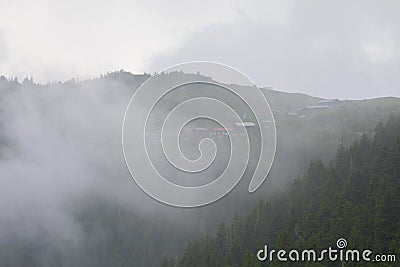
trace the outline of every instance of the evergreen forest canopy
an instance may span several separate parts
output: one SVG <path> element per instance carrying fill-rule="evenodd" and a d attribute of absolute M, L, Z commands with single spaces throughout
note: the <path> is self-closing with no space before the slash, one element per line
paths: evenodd
<path fill-rule="evenodd" d="M 278 266 L 339 266 L 343 263 L 333 262 L 311 263 L 291 262 L 283 263 L 278 261 L 266 263 L 259 262 L 256 257 L 256 252 L 266 244 L 275 249 L 321 249 L 334 246 L 337 239 L 345 237 L 351 249 L 369 249 L 377 253 L 400 255 L 400 116 L 391 115 L 385 124 L 379 123 L 376 127 L 373 137 L 364 134 L 349 147 L 339 145 L 334 160 L 326 164 L 318 160 L 310 163 L 305 174 L 294 181 L 285 193 L 269 201 L 260 201 L 245 217 L 237 216 L 229 223 L 221 225 L 216 235 L 189 244 L 181 258 L 176 262 L 171 259 L 163 261 L 163 266 Z M 379 263 L 379 266 L 397 266 L 395 262 Z M 375 266 L 378 264 L 361 262 L 356 266 Z M 355 266 L 355 262 L 348 262 L 343 266 Z"/>
<path fill-rule="evenodd" d="M 345 237 L 351 246 L 361 244 L 370 246 L 379 252 L 392 252 L 394 240 L 399 240 L 398 236 L 387 237 L 397 225 L 393 219 L 396 203 L 395 184 L 391 182 L 389 169 L 377 164 L 391 160 L 391 149 L 395 148 L 394 135 L 400 131 L 391 113 L 400 114 L 400 98 L 388 98 L 354 101 L 341 101 L 337 106 L 306 115 L 294 115 L 293 110 L 318 104 L 322 99 L 302 94 L 291 94 L 268 89 L 263 90 L 274 112 L 278 134 L 278 149 L 273 167 L 264 185 L 254 194 L 247 194 L 248 179 L 244 178 L 234 191 L 213 205 L 191 210 L 175 209 L 156 202 L 143 193 L 133 182 L 126 169 L 120 148 L 120 129 L 125 108 L 133 93 L 150 75 L 136 75 L 120 70 L 91 80 L 37 84 L 31 77 L 21 81 L 0 77 L 0 266 L 159 266 L 165 258 L 164 264 L 177 264 L 181 266 L 217 266 L 244 265 L 255 260 L 254 253 L 265 244 L 280 246 L 326 245 L 336 241 L 338 237 Z M 170 79 L 186 79 L 184 73 L 173 73 Z M 309 166 L 306 176 L 295 179 Z M 390 119 L 385 125 L 378 123 Z M 219 245 L 227 243 L 225 250 Z"/>

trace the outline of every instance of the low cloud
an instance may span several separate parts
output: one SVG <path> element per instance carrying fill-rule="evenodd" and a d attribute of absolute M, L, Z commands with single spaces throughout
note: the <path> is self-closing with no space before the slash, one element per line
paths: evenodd
<path fill-rule="evenodd" d="M 153 59 L 152 71 L 156 71 L 166 66 L 184 61 L 197 60 L 217 61 L 231 65 L 243 71 L 255 80 L 258 85 L 263 86 L 273 85 L 278 89 L 294 92 L 302 92 L 317 96 L 328 98 L 358 99 L 385 96 L 399 96 L 398 85 L 400 81 L 397 71 L 400 67 L 400 31 L 398 27 L 400 20 L 393 10 L 398 10 L 400 3 L 393 1 L 381 5 L 375 1 L 349 2 L 316 3 L 312 1 L 302 1 L 292 5 L 287 20 L 268 22 L 256 18 L 246 17 L 232 23 L 221 23 L 206 27 L 199 31 L 173 52 L 169 54 L 161 54 Z"/>

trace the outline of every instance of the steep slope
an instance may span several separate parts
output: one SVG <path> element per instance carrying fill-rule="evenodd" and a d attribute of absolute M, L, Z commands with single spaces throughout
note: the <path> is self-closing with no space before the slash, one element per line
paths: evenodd
<path fill-rule="evenodd" d="M 216 232 L 220 223 L 230 221 L 235 214 L 243 215 L 261 199 L 268 200 L 278 194 L 302 172 L 311 160 L 322 159 L 324 163 L 334 158 L 337 144 L 343 143 L 345 147 L 364 133 L 369 134 L 380 120 L 386 120 L 390 112 L 399 113 L 400 99 L 394 98 L 347 102 L 306 115 L 290 115 L 293 108 L 300 109 L 307 106 L 319 105 L 321 99 L 301 94 L 291 94 L 275 91 L 265 93 L 276 115 L 278 138 L 278 150 L 270 176 L 260 190 L 253 194 L 247 192 L 248 180 L 244 179 L 235 190 L 213 205 L 191 210 L 183 210 L 165 206 L 148 197 L 134 184 L 126 169 L 121 152 L 120 129 L 125 108 L 132 94 L 149 76 L 119 71 L 92 80 L 60 82 L 46 84 L 20 83 L 14 80 L 0 79 L 0 154 L 3 188 L 8 188 L 11 177 L 14 187 L 3 193 L 0 208 L 12 211 L 12 216 L 0 216 L 0 250 L 5 251 L 0 257 L 1 265 L 20 266 L 29 261 L 31 266 L 47 265 L 124 266 L 157 266 L 165 256 L 179 256 L 189 240 L 194 240 Z M 65 218 L 74 231 L 70 233 L 64 228 L 56 228 Z M 23 197 L 27 187 L 38 189 L 29 191 L 34 195 L 28 201 Z M 73 191 L 57 203 L 65 189 Z M 29 148 L 30 156 L 45 157 L 33 160 L 27 156 L 25 148 Z M 48 203 L 58 204 L 46 215 Z M 35 166 L 40 161 L 34 176 L 29 166 Z M 44 182 L 44 187 L 38 187 L 34 179 Z M 55 210 L 63 216 L 53 216 Z M 65 180 L 65 186 L 56 187 Z M 183 74 L 175 73 L 174 79 Z M 40 211 L 31 215 L 31 210 Z M 10 169 L 15 171 L 12 177 Z M 30 235 L 20 234 L 34 232 Z M 21 223 L 30 221 L 28 225 Z M 50 189 L 42 192 L 43 188 Z M 6 193 L 11 195 L 8 199 Z"/>
<path fill-rule="evenodd" d="M 385 125 L 380 124 L 376 127 L 374 137 L 370 138 L 364 135 L 348 148 L 339 145 L 335 159 L 325 166 L 320 160 L 311 162 L 305 175 L 297 179 L 284 194 L 269 201 L 261 201 L 244 217 L 235 217 L 231 224 L 222 224 L 216 236 L 190 244 L 176 266 L 265 266 L 256 259 L 256 252 L 266 244 L 272 249 L 323 249 L 334 245 L 339 238 L 346 238 L 351 249 L 369 249 L 375 252 L 399 255 L 400 250 L 400 117 L 392 115 Z M 325 261 L 321 263 L 309 263 L 313 266 L 337 266 L 341 263 Z M 287 262 L 287 266 L 308 266 L 303 262 Z M 285 263 L 276 262 L 262 263 L 268 266 L 281 266 Z M 164 266 L 175 266 L 174 260 L 164 260 Z M 396 266 L 394 262 L 380 263 L 380 266 Z M 362 261 L 357 266 L 369 265 Z M 350 261 L 346 266 L 355 266 Z"/>

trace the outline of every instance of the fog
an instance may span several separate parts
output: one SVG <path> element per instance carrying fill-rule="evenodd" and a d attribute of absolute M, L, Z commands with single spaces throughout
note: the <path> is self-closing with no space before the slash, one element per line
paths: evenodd
<path fill-rule="evenodd" d="M 120 136 L 123 114 L 133 89 L 119 82 L 103 81 L 94 82 L 55 84 L 40 86 L 27 83 L 16 88 L 2 88 L 1 103 L 2 145 L 1 149 L 0 176 L 1 199 L 0 204 L 0 226 L 1 257 L 4 264 L 28 253 L 23 249 L 31 250 L 38 259 L 41 265 L 52 265 L 52 260 L 59 259 L 77 249 L 88 236 L 83 231 L 83 223 L 77 221 L 77 212 L 85 212 L 87 203 L 100 199 L 115 207 L 120 206 L 137 211 L 148 211 L 159 203 L 141 201 L 146 198 L 133 184 L 123 160 Z"/>
<path fill-rule="evenodd" d="M 386 1 L 383 5 L 375 1 L 334 1 L 326 2 L 304 1 L 282 1 L 284 13 L 273 3 L 265 2 L 259 7 L 259 11 L 244 15 L 231 23 L 213 23 L 202 28 L 189 36 L 174 49 L 167 53 L 161 53 L 154 57 L 149 68 L 154 70 L 185 61 L 198 60 L 211 60 L 231 65 L 250 75 L 259 86 L 273 86 L 278 90 L 290 92 L 300 92 L 324 98 L 358 99 L 388 96 L 399 96 L 398 85 L 400 81 L 396 71 L 400 68 L 400 45 L 399 18 L 394 11 L 399 9 L 399 1 Z M 275 16 L 281 15 L 281 20 L 274 19 L 267 13 L 275 10 Z M 264 13 L 265 17 L 260 18 L 258 13 Z"/>
<path fill-rule="evenodd" d="M 22 84 L 1 78 L 0 143 L 0 186 L 1 190 L 0 213 L 0 262 L 5 265 L 16 266 L 25 265 L 36 266 L 92 266 L 125 265 L 131 261 L 137 266 L 146 266 L 157 263 L 165 256 L 178 254 L 190 239 L 215 231 L 219 223 L 232 216 L 239 208 L 225 208 L 237 205 L 251 205 L 239 199 L 248 198 L 248 181 L 242 183 L 241 192 L 243 196 L 239 198 L 230 197 L 213 206 L 195 210 L 179 209 L 158 202 L 145 194 L 133 180 L 128 171 L 122 152 L 121 136 L 124 113 L 130 98 L 138 85 L 147 79 L 148 75 L 133 75 L 122 71 L 107 75 L 103 78 L 78 82 L 74 80 L 63 83 L 36 84 L 28 78 Z M 168 169 L 159 147 L 153 151 L 152 159 L 161 171 L 168 174 L 171 180 L 191 184 L 216 178 L 226 164 L 224 148 L 219 140 L 217 163 L 196 180 L 188 181 L 184 173 Z M 184 148 L 185 153 L 198 153 L 196 140 L 188 140 Z M 255 160 L 251 160 L 250 165 L 254 168 Z M 158 252 L 161 258 L 153 257 Z"/>
<path fill-rule="evenodd" d="M 277 123 L 278 142 L 276 158 L 268 178 L 256 193 L 248 194 L 248 185 L 257 160 L 257 131 L 248 130 L 251 151 L 249 164 L 243 178 L 232 192 L 211 205 L 194 209 L 175 208 L 156 201 L 142 191 L 129 174 L 122 152 L 121 135 L 125 109 L 136 88 L 151 76 L 135 75 L 120 70 L 92 80 L 37 84 L 30 79 L 24 80 L 22 84 L 12 79 L 0 78 L 0 189 L 0 265 L 11 266 L 151 266 L 159 264 L 164 257 L 177 257 L 189 242 L 214 233 L 222 222 L 227 222 L 236 214 L 246 214 L 260 198 L 269 199 L 279 195 L 291 181 L 303 173 L 311 160 L 320 159 L 326 162 L 332 158 L 339 143 L 350 144 L 361 132 L 370 133 L 379 121 L 384 121 L 391 112 L 399 113 L 399 100 L 394 98 L 368 101 L 341 101 L 338 106 L 307 116 L 295 116 L 288 114 L 294 104 L 302 106 L 318 103 L 320 99 L 304 95 L 283 93 L 271 90 L 263 91 L 269 101 Z M 187 180 L 185 175 L 165 164 L 165 159 L 159 146 L 150 155 L 155 164 L 171 181 L 190 186 L 209 181 L 219 175 L 226 164 L 226 137 L 219 139 L 216 165 L 204 172 L 208 177 L 194 176 L 197 180 Z M 187 98 L 209 93 L 214 90 L 194 88 L 193 92 L 179 92 L 170 96 L 166 107 L 170 108 Z M 197 141 L 187 137 L 182 141 L 184 154 L 198 156 Z M 217 91 L 214 96 L 242 111 L 241 102 Z M 154 118 L 150 118 L 155 124 L 168 113 L 161 107 Z M 201 121 L 192 124 L 198 127 L 210 126 Z M 170 77 L 181 77 L 182 73 L 170 73 Z M 152 146 L 160 145 L 159 141 L 149 140 Z"/>
<path fill-rule="evenodd" d="M 35 79 L 44 83 L 56 80 L 67 80 L 74 77 L 83 79 L 96 77 L 100 73 L 123 68 L 132 72 L 155 72 L 175 64 L 192 60 L 210 60 L 232 65 L 249 75 L 260 86 L 273 86 L 281 91 L 301 92 L 326 98 L 357 99 L 385 96 L 398 96 L 399 44 L 399 2 L 390 0 L 382 4 L 376 1 L 332 1 L 328 2 L 259 0 L 245 1 L 207 1 L 186 3 L 186 1 L 152 2 L 138 0 L 132 1 L 119 0 L 112 3 L 105 1 L 56 1 L 41 0 L 35 2 L 20 0 L 0 4 L 0 74 L 10 77 L 17 76 L 21 79 L 32 75 Z"/>
<path fill-rule="evenodd" d="M 312 1 L 205 1 L 189 4 L 185 1 L 154 2 L 144 1 L 56 1 L 41 0 L 35 2 L 23 0 L 8 2 L 0 1 L 0 266 L 155 266 L 166 256 L 178 257 L 189 242 L 214 233 L 221 222 L 228 222 L 236 213 L 242 215 L 249 211 L 260 198 L 268 199 L 280 194 L 293 179 L 302 175 L 311 160 L 320 159 L 327 163 L 333 156 L 339 143 L 348 145 L 362 133 L 371 134 L 378 121 L 384 121 L 391 112 L 400 113 L 398 99 L 390 98 L 367 101 L 341 101 L 339 105 L 316 114 L 302 115 L 291 111 L 318 104 L 319 98 L 279 92 L 299 92 L 323 98 L 360 99 L 388 96 L 399 96 L 400 42 L 399 1 L 351 1 L 320 2 Z M 127 168 L 122 151 L 121 135 L 124 113 L 130 98 L 137 87 L 151 76 L 147 74 L 134 75 L 124 71 L 107 73 L 122 68 L 134 73 L 153 73 L 175 64 L 193 60 L 208 60 L 231 65 L 248 75 L 259 87 L 270 86 L 277 90 L 264 91 L 277 118 L 278 142 L 276 159 L 266 183 L 255 194 L 247 194 L 251 169 L 232 192 L 212 205 L 196 209 L 179 209 L 159 203 L 143 192 L 133 180 Z M 200 184 L 210 178 L 188 181 L 179 171 L 168 169 L 159 147 L 151 155 L 172 181 L 188 185 Z M 196 142 L 188 137 L 183 152 L 198 155 Z M 226 162 L 208 169 L 208 174 L 220 174 Z M 178 95 L 171 95 L 174 101 L 179 102 Z M 220 149 L 219 158 L 227 156 Z M 255 161 L 251 160 L 250 167 L 254 169 Z"/>

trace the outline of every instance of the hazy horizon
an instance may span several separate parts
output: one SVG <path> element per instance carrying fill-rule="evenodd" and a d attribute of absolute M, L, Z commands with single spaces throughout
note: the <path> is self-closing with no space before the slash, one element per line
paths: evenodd
<path fill-rule="evenodd" d="M 260 248 L 276 248 L 277 255 L 286 248 L 304 248 L 310 258 L 310 249 L 335 248 L 338 253 L 367 248 L 377 256 L 400 255 L 400 201 L 400 15 L 400 1 L 235 0 L 173 1 L 119 0 L 114 1 L 44 0 L 0 0 L 0 189 L 0 266 L 153 266 L 172 267 L 225 266 L 264 266 L 259 257 Z M 334 261 L 318 258 L 319 264 L 353 264 L 341 258 Z M 311 264 L 298 256 L 298 260 L 286 263 L 298 266 Z"/>
<path fill-rule="evenodd" d="M 110 70 L 104 73 L 100 73 L 99 75 L 82 79 L 78 77 L 73 77 L 62 80 L 56 80 L 40 81 L 36 81 L 34 77 L 29 75 L 26 76 L 22 79 L 18 77 L 14 76 L 15 77 L 9 77 L 5 76 L 0 73 L 0 77 L 5 77 L 6 79 L 10 79 L 17 78 L 19 83 L 23 83 L 23 79 L 29 79 L 36 84 L 43 85 L 61 82 L 61 83 L 65 83 L 73 80 L 76 82 L 83 82 L 98 79 L 108 74 L 112 73 L 116 73 L 122 71 L 134 75 L 155 75 L 150 73 L 144 72 L 141 73 L 137 72 L 133 72 L 123 69 L 118 70 Z M 365 100 L 381 98 L 400 98 L 400 96 L 390 95 L 372 97 L 362 98 L 347 98 L 333 97 L 329 98 L 321 96 L 311 94 L 298 91 L 290 91 L 283 90 L 279 88 L 276 88 L 270 85 L 262 85 L 256 84 L 257 87 L 261 89 L 267 88 L 274 91 L 291 94 L 302 94 L 318 98 L 325 99 L 337 99 L 342 101 L 349 100 Z"/>
<path fill-rule="evenodd" d="M 36 81 L 44 82 L 76 78 L 83 79 L 92 78 L 109 70 L 124 69 L 131 72 L 146 72 L 153 73 L 182 62 L 202 60 L 227 64 L 242 71 L 260 86 L 272 86 L 279 91 L 298 92 L 325 98 L 360 99 L 388 96 L 400 96 L 400 77 L 397 73 L 400 68 L 400 33 L 398 27 L 400 19 L 396 12 L 400 6 L 398 1 L 386 1 L 384 6 L 375 1 L 339 1 L 324 3 L 309 1 L 237 1 L 233 3 L 226 1 L 204 1 L 200 3 L 180 1 L 151 3 L 144 1 L 119 1 L 111 3 L 103 1 L 59 1 L 55 3 L 45 0 L 33 2 L 21 0 L 10 3 L 0 2 L 0 75 L 22 79 L 27 76 L 33 76 Z"/>

